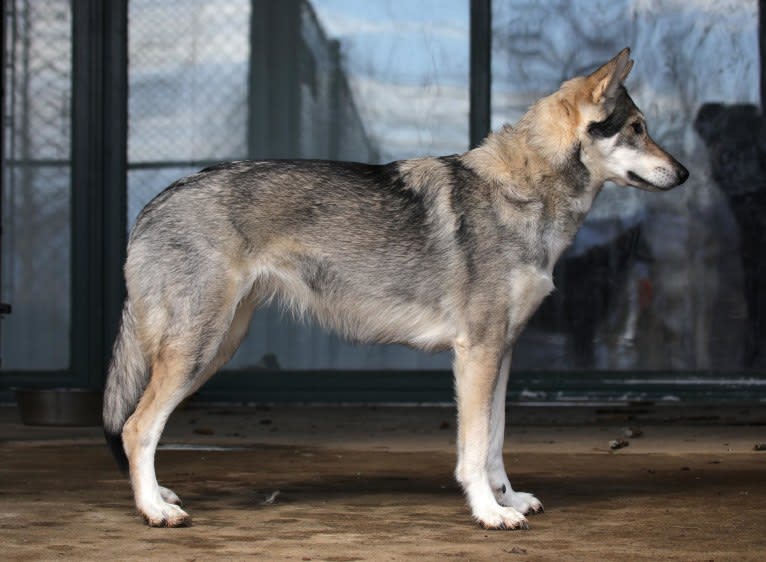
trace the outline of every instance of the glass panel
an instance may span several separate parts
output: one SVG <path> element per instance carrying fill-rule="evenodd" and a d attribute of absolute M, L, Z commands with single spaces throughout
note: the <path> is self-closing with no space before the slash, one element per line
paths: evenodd
<path fill-rule="evenodd" d="M 448 154 L 467 150 L 468 134 L 468 1 L 422 0 L 280 2 L 131 0 L 129 10 L 129 222 L 131 226 L 142 206 L 170 182 L 210 162 L 267 155 L 379 162 L 430 154 Z M 447 355 L 432 356 L 397 347 L 356 346 L 345 342 L 312 324 L 295 323 L 274 307 L 256 311 L 250 332 L 229 366 L 235 368 L 267 363 L 275 359 L 283 369 L 448 367 Z"/>
<path fill-rule="evenodd" d="M 466 151 L 468 142 L 469 77 L 468 50 L 468 3 L 464 0 L 397 0 L 357 2 L 353 0 L 316 0 L 303 4 L 301 34 L 305 50 L 302 54 L 301 74 L 301 144 L 299 156 L 375 162 Z M 427 354 L 399 346 L 354 345 L 314 325 L 294 322 L 275 309 L 256 311 L 248 336 L 230 364 L 233 368 L 262 363 L 265 354 L 272 354 L 282 368 L 303 369 L 390 369 L 449 368 L 449 354 Z M 327 81 L 332 72 L 337 72 L 335 88 L 330 87 Z M 337 142 L 336 153 L 330 147 Z"/>
<path fill-rule="evenodd" d="M 469 79 L 469 8 L 467 0 L 379 0 L 360 2 L 353 0 L 314 0 L 311 4 L 316 12 L 320 27 L 332 41 L 338 41 L 341 60 L 361 122 L 368 132 L 381 162 L 427 155 L 442 155 L 465 151 L 468 147 Z"/>
<path fill-rule="evenodd" d="M 200 163 L 243 158 L 247 151 L 246 131 L 247 115 L 246 95 L 249 58 L 249 42 L 250 1 L 243 0 L 131 0 L 129 4 L 129 47 L 128 218 L 130 226 L 144 204 L 172 181 L 201 167 Z"/>
<path fill-rule="evenodd" d="M 69 365 L 71 216 L 70 151 L 71 121 L 71 3 L 64 0 L 16 1 L 4 5 L 6 50 L 5 79 L 5 129 L 3 133 L 2 238 L 2 301 L 12 304 L 13 312 L 2 321 L 1 350 L 3 369 L 63 369 Z"/>
<path fill-rule="evenodd" d="M 674 0 L 545 1 L 495 0 L 493 4 L 493 127 L 516 122 L 532 101 L 557 89 L 562 80 L 594 69 L 629 44 L 635 65 L 626 85 L 647 119 L 652 137 L 687 166 L 692 176 L 683 187 L 667 193 L 649 193 L 607 184 L 570 250 L 563 257 L 554 275 L 558 291 L 548 299 L 525 333 L 514 357 L 516 369 L 721 370 L 763 369 L 766 364 L 766 322 L 764 228 L 766 212 L 763 167 L 763 140 L 759 104 L 758 5 L 754 0 L 720 0 L 685 2 Z"/>

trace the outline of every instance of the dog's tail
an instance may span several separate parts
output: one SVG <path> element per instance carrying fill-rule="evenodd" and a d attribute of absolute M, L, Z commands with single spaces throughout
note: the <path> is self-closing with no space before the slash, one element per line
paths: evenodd
<path fill-rule="evenodd" d="M 106 381 L 103 404 L 103 419 L 106 441 L 120 468 L 124 473 L 128 473 L 128 459 L 123 446 L 122 431 L 125 422 L 135 409 L 148 381 L 149 375 L 147 362 L 138 338 L 134 313 L 130 301 L 126 300 L 123 309 L 120 328 L 113 349 L 113 355 Z"/>

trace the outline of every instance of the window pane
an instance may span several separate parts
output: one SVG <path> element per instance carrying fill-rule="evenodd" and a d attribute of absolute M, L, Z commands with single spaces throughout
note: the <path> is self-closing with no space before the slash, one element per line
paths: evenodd
<path fill-rule="evenodd" d="M 434 154 L 450 154 L 468 149 L 468 0 L 403 0 L 291 2 L 131 0 L 129 8 L 129 221 L 131 225 L 144 204 L 175 179 L 214 161 L 262 157 L 319 158 L 376 162 Z M 283 368 L 391 368 L 449 366 L 448 358 L 419 353 L 399 347 L 355 346 L 313 325 L 294 322 L 275 307 L 257 310 L 249 333 L 229 367 L 258 365 L 270 353 Z"/>
<path fill-rule="evenodd" d="M 352 0 L 315 0 L 312 5 L 327 36 L 340 42 L 340 53 L 343 67 L 364 127 L 368 130 L 380 155 L 381 162 L 427 155 L 442 155 L 465 151 L 468 147 L 469 78 L 469 37 L 468 2 L 463 0 L 378 0 L 363 2 Z"/>
<path fill-rule="evenodd" d="M 4 8 L 7 64 L 4 68 L 6 85 L 5 100 L 4 160 L 2 198 L 2 301 L 12 304 L 13 312 L 1 322 L 2 369 L 64 369 L 69 363 L 70 297 L 70 222 L 71 186 L 70 182 L 71 86 L 71 3 L 64 0 L 16 1 Z"/>
<path fill-rule="evenodd" d="M 247 150 L 246 134 L 247 114 L 246 96 L 249 58 L 249 42 L 250 1 L 244 0 L 131 0 L 129 4 L 129 103 L 128 152 L 128 220 L 131 225 L 142 206 L 170 182 L 201 167 L 194 163 L 245 158 Z"/>
<path fill-rule="evenodd" d="M 668 193 L 649 193 L 607 184 L 570 250 L 563 257 L 554 275 L 558 291 L 550 297 L 529 327 L 514 358 L 517 367 L 526 369 L 729 370 L 763 368 L 766 330 L 764 224 L 766 213 L 759 92 L 758 15 L 755 0 L 690 2 L 670 0 L 551 1 L 495 0 L 493 4 L 493 126 L 516 122 L 531 102 L 557 89 L 562 80 L 591 71 L 629 44 L 635 64 L 626 84 L 638 106 L 644 111 L 653 138 L 685 164 L 692 174 L 686 185 Z"/>

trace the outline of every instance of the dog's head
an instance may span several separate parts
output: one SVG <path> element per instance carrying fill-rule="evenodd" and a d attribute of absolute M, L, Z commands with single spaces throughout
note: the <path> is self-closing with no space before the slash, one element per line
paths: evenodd
<path fill-rule="evenodd" d="M 630 97 L 623 84 L 633 65 L 630 55 L 630 50 L 626 48 L 590 75 L 565 83 L 563 89 L 574 90 L 574 101 L 579 124 L 577 134 L 581 149 L 581 159 L 591 172 L 605 180 L 650 191 L 668 190 L 685 182 L 689 175 L 688 170 L 672 156 L 655 143 L 649 135 L 645 118 Z"/>

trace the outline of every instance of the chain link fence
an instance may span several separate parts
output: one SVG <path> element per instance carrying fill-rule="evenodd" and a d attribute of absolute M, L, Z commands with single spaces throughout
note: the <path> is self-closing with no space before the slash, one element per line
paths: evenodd
<path fill-rule="evenodd" d="M 294 0 L 278 3 L 265 0 L 132 0 L 129 4 L 129 52 L 128 223 L 132 224 L 138 212 L 158 191 L 177 178 L 214 162 L 268 156 L 348 159 L 377 162 L 378 152 L 365 130 L 342 65 L 338 43 L 328 37 L 309 2 Z"/>
<path fill-rule="evenodd" d="M 128 193 L 129 225 L 141 208 L 159 191 L 172 181 L 209 163 L 224 160 L 241 159 L 247 157 L 247 105 L 249 57 L 250 0 L 132 0 L 129 4 L 129 80 Z"/>
<path fill-rule="evenodd" d="M 565 312 L 547 326 L 543 351 L 562 358 L 561 367 L 623 371 L 735 371 L 766 366 L 764 308 L 746 294 L 747 279 L 762 281 L 766 266 L 754 259 L 748 268 L 744 248 L 756 246 L 762 229 L 736 216 L 738 194 L 754 190 L 747 209 L 758 209 L 756 200 L 766 201 L 766 190 L 756 194 L 755 183 L 763 181 L 756 147 L 762 126 L 758 109 L 758 3 L 752 0 L 691 2 L 624 0 L 597 2 L 493 0 L 493 124 L 496 129 L 505 121 L 515 123 L 534 100 L 557 89 L 562 80 L 589 72 L 628 45 L 636 62 L 627 81 L 628 89 L 645 115 L 652 137 L 685 164 L 692 174 L 685 186 L 666 194 L 648 193 L 606 184 L 568 252 L 561 258 L 555 277 L 558 291 L 543 304 Z M 715 180 L 716 162 L 709 162 L 709 153 L 721 155 L 721 149 L 729 150 L 724 158 L 728 187 Z M 701 118 L 716 137 L 708 147 L 694 127 Z M 697 114 L 709 102 L 722 105 L 718 118 Z M 751 115 L 736 127 L 732 119 L 741 111 Z M 516 366 L 528 366 L 514 357 Z"/>
<path fill-rule="evenodd" d="M 65 0 L 12 0 L 3 3 L 5 50 L 4 71 L 5 76 L 2 209 L 2 301 L 11 303 L 14 312 L 2 322 L 2 356 L 4 369 L 65 369 L 69 363 L 71 220 L 70 154 L 72 71 L 71 61 L 72 19 L 70 2 Z"/>
<path fill-rule="evenodd" d="M 376 162 L 380 156 L 365 129 L 344 71 L 337 42 L 327 36 L 308 1 L 292 0 L 277 3 L 261 0 L 132 0 L 129 4 L 128 226 L 132 226 L 138 213 L 151 198 L 175 180 L 208 165 L 221 161 L 260 157 L 329 158 Z M 250 367 L 268 355 L 278 357 L 283 367 L 298 368 L 336 366 L 340 359 L 359 356 L 359 349 L 313 326 L 292 322 L 274 308 L 258 311 L 249 334 L 231 365 L 235 367 Z"/>

